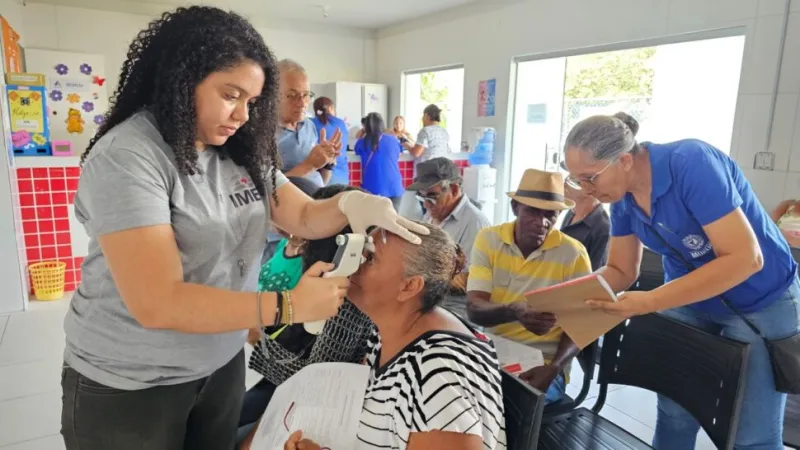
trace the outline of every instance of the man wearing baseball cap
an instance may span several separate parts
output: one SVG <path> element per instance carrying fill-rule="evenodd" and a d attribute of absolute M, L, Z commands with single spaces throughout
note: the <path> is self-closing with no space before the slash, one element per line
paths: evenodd
<path fill-rule="evenodd" d="M 564 180 L 561 174 L 528 169 L 524 174 L 517 190 L 508 193 L 516 221 L 483 229 L 478 234 L 473 247 L 467 290 L 467 311 L 469 320 L 479 325 L 492 328 L 492 333 L 541 350 L 546 364 L 523 373 L 519 376 L 531 385 L 546 393 L 545 406 L 563 400 L 571 360 L 578 352 L 578 348 L 556 323 L 556 317 L 551 313 L 534 311 L 526 305 L 524 293 L 587 275 L 591 272 L 591 261 L 582 243 L 553 228 L 561 212 L 573 208 L 576 203 L 564 197 Z"/>
<path fill-rule="evenodd" d="M 437 157 L 421 163 L 417 167 L 416 177 L 413 183 L 405 189 L 416 192 L 417 198 L 426 210 L 423 221 L 439 226 L 460 246 L 466 257 L 468 265 L 474 241 L 479 231 L 492 224 L 480 210 L 463 192 L 461 186 L 463 181 L 458 168 L 449 158 Z M 453 288 L 463 294 L 465 291 L 468 272 L 466 270 L 454 278 L 452 282 Z"/>

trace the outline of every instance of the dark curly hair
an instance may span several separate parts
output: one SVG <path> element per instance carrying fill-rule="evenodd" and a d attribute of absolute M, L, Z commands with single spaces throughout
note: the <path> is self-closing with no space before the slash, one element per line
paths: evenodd
<path fill-rule="evenodd" d="M 118 88 L 110 99 L 111 106 L 96 134 L 82 157 L 82 164 L 96 143 L 110 130 L 144 108 L 152 110 L 162 137 L 174 150 L 177 170 L 184 175 L 193 175 L 200 170 L 197 164 L 198 156 L 195 146 L 197 129 L 195 109 L 195 90 L 198 84 L 212 73 L 232 68 L 244 61 L 253 61 L 264 70 L 265 82 L 261 95 L 255 99 L 249 110 L 249 119 L 219 150 L 223 156 L 229 157 L 238 165 L 246 169 L 259 193 L 265 196 L 265 181 L 270 168 L 279 168 L 281 163 L 275 138 L 277 127 L 277 90 L 279 79 L 276 59 L 260 35 L 246 19 L 234 13 L 211 7 L 192 6 L 165 13 L 140 32 L 131 44 L 121 71 Z M 273 198 L 277 201 L 275 192 L 276 182 L 274 169 L 270 174 Z"/>

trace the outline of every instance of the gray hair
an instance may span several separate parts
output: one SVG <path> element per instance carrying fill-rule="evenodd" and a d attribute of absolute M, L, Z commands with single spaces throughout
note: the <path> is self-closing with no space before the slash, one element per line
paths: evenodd
<path fill-rule="evenodd" d="M 422 305 L 420 310 L 423 314 L 429 312 L 442 302 L 450 287 L 451 279 L 463 269 L 465 263 L 463 254 L 448 234 L 439 227 L 431 224 L 416 221 L 414 222 L 425 227 L 430 231 L 430 235 L 420 235 L 421 245 L 406 245 L 403 256 L 403 260 L 406 277 L 421 276 L 425 282 L 422 293 Z"/>
<path fill-rule="evenodd" d="M 291 59 L 286 58 L 278 61 L 277 66 L 280 73 L 299 73 L 305 75 L 307 75 L 305 68 L 299 63 Z"/>
<path fill-rule="evenodd" d="M 585 152 L 590 152 L 595 161 L 612 160 L 626 153 L 635 153 L 640 149 L 634 137 L 640 128 L 638 123 L 633 117 L 623 112 L 611 116 L 601 115 L 593 116 L 583 120 L 573 127 L 567 137 L 564 150 L 575 148 Z"/>

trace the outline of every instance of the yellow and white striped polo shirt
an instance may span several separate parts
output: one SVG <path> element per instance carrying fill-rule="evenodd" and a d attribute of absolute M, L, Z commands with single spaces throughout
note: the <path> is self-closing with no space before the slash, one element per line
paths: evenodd
<path fill-rule="evenodd" d="M 480 291 L 490 293 L 490 301 L 494 303 L 506 304 L 524 300 L 524 293 L 532 290 L 550 286 L 589 274 L 591 270 L 591 262 L 583 245 L 578 241 L 557 230 L 551 230 L 541 247 L 525 258 L 514 241 L 514 229 L 516 221 L 482 229 L 478 234 L 473 247 L 467 287 L 467 291 Z M 539 336 L 527 331 L 518 321 L 494 327 L 491 332 L 515 341 L 533 346 L 541 350 L 548 362 L 555 354 L 563 331 L 558 326 L 545 335 Z"/>

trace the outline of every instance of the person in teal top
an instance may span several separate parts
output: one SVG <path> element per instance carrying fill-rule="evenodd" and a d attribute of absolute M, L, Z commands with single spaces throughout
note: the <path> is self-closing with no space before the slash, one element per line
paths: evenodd
<path fill-rule="evenodd" d="M 277 231 L 282 237 L 277 246 L 274 254 L 261 268 L 258 281 L 258 291 L 263 292 L 280 292 L 293 289 L 302 276 L 303 272 L 301 253 L 304 240 L 293 236 L 282 230 Z M 288 177 L 289 181 L 311 198 L 320 186 L 306 178 L 296 177 Z"/>
<path fill-rule="evenodd" d="M 336 184 L 349 185 L 349 164 L 347 154 L 347 148 L 349 132 L 346 122 L 342 119 L 336 116 L 335 106 L 332 100 L 327 97 L 319 97 L 314 102 L 314 117 L 312 120 L 316 128 L 319 137 L 323 137 L 322 130 L 325 130 L 325 134 L 329 139 L 338 130 L 341 132 L 343 148 L 340 154 L 336 159 L 334 164 L 325 167 L 332 171 L 330 180 L 327 185 L 332 185 Z"/>

